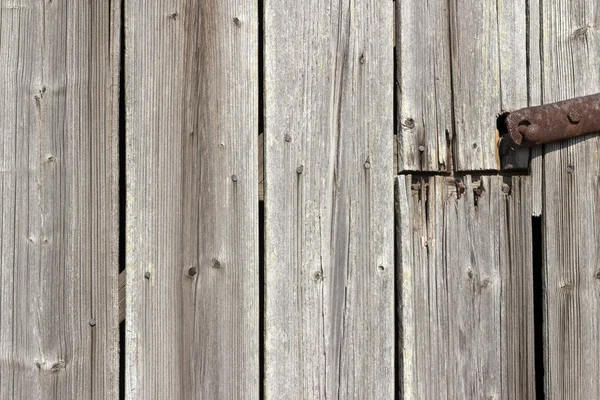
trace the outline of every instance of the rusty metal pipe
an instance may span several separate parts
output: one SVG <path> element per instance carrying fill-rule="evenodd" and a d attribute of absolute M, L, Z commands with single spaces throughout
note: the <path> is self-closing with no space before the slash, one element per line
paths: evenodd
<path fill-rule="evenodd" d="M 501 153 L 506 154 L 515 145 L 523 147 L 530 147 L 554 141 L 600 132 L 600 93 L 572 99 L 555 103 L 521 109 L 507 114 L 505 119 L 506 131 L 501 144 Z"/>

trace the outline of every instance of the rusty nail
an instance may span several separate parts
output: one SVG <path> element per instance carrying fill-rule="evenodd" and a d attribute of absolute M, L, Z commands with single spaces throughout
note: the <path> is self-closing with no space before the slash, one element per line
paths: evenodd
<path fill-rule="evenodd" d="M 600 132 L 600 93 L 587 96 L 575 98 L 555 103 L 521 109 L 510 113 L 506 116 L 501 149 L 502 154 L 506 154 L 514 148 L 513 144 L 524 147 L 530 147 L 559 140 Z"/>
<path fill-rule="evenodd" d="M 575 110 L 574 109 L 569 112 L 568 117 L 569 121 L 573 124 L 578 124 L 580 121 L 580 117 L 579 113 Z"/>

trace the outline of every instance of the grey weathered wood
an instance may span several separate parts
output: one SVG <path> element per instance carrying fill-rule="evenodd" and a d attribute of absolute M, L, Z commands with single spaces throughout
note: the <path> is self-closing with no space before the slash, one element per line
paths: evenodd
<path fill-rule="evenodd" d="M 66 2 L 4 1 L 0 3 L 0 339 L 0 399 L 101 399 L 118 397 L 118 316 L 117 312 L 118 236 L 118 90 L 120 1 Z"/>
<path fill-rule="evenodd" d="M 529 171 L 532 178 L 532 216 L 538 217 L 542 215 L 543 203 L 543 146 L 538 146 L 531 149 L 531 159 Z"/>
<path fill-rule="evenodd" d="M 362 2 L 303 2 L 267 0 L 265 4 L 265 271 L 266 283 L 265 394 L 268 399 L 324 398 L 391 399 L 394 395 L 393 160 L 393 3 L 369 0 Z"/>
<path fill-rule="evenodd" d="M 253 0 L 198 0 L 149 2 L 133 0 L 126 1 L 127 186 L 126 399 L 202 398 L 215 399 L 259 398 L 258 201 L 257 168 L 258 64 L 257 2 Z"/>
<path fill-rule="evenodd" d="M 450 25 L 451 29 L 453 92 L 456 134 L 454 145 L 455 169 L 460 171 L 483 170 L 494 170 L 499 168 L 495 130 L 497 116 L 503 112 L 527 106 L 528 102 L 527 91 L 526 26 L 526 0 L 497 2 L 493 0 L 450 1 Z M 523 150 L 521 155 L 511 160 L 514 168 L 527 168 L 527 150 Z"/>
<path fill-rule="evenodd" d="M 449 177 L 432 177 L 422 181 L 407 175 L 397 179 L 396 209 L 398 217 L 397 240 L 400 324 L 400 382 L 403 399 L 527 399 L 535 397 L 531 233 L 531 193 L 529 177 L 513 177 L 509 185 L 504 185 L 502 177 L 484 177 L 478 180 L 467 175 L 460 183 Z M 484 191 L 477 197 L 474 191 L 479 188 Z M 511 186 L 511 193 L 507 195 L 503 190 Z"/>
<path fill-rule="evenodd" d="M 544 159 L 544 202 L 543 206 L 545 301 L 545 377 L 546 395 L 548 399 L 600 399 L 599 364 L 600 355 L 599 326 L 600 304 L 599 274 L 600 270 L 600 191 L 598 178 L 600 174 L 600 138 L 596 135 L 546 145 Z M 543 58 L 542 78 L 543 102 L 548 103 L 600 91 L 600 4 L 594 0 L 543 0 L 541 9 Z"/>
<path fill-rule="evenodd" d="M 451 79 L 449 21 L 448 1 L 396 0 L 396 39 L 398 108 L 397 129 L 399 137 L 398 164 L 400 171 L 451 171 L 451 142 L 453 133 Z"/>
<path fill-rule="evenodd" d="M 528 42 L 528 81 L 529 105 L 534 106 L 542 104 L 542 83 L 541 76 L 542 70 L 541 33 L 541 29 L 543 25 L 540 20 L 540 9 L 542 1 L 528 1 Z M 539 216 L 542 214 L 543 168 L 543 146 L 537 146 L 531 149 L 531 159 L 529 168 L 532 179 L 532 212 L 534 216 Z"/>

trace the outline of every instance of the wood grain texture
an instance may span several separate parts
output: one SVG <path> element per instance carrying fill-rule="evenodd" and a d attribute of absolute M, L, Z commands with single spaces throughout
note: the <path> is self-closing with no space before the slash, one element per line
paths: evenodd
<path fill-rule="evenodd" d="M 265 4 L 265 273 L 266 280 L 265 321 L 265 395 L 268 399 L 297 398 L 322 399 L 326 398 L 389 399 L 394 397 L 393 162 L 393 3 L 368 0 L 357 3 L 345 0 L 331 3 L 313 0 L 308 2 L 267 0 Z"/>
<path fill-rule="evenodd" d="M 0 399 L 101 399 L 118 397 L 118 316 L 117 312 L 118 232 L 118 92 L 120 1 L 71 2 L 11 1 L 0 1 L 0 178 Z"/>
<path fill-rule="evenodd" d="M 600 343 L 598 339 L 600 332 L 600 279 L 600 189 L 599 185 L 600 169 L 600 139 L 596 134 L 546 145 L 544 157 L 544 203 L 543 208 L 545 301 L 545 371 L 546 399 L 600 399 L 600 383 L 597 378 L 600 373 Z M 600 6 L 596 0 L 543 0 L 541 6 L 543 64 L 542 73 L 543 103 L 600 92 Z"/>
<path fill-rule="evenodd" d="M 150 2 L 132 0 L 126 2 L 127 196 L 126 399 L 204 398 L 214 399 L 259 398 L 258 191 L 257 181 L 258 95 L 257 3 L 253 0 L 202 1 L 198 0 Z"/>
<path fill-rule="evenodd" d="M 542 1 L 528 1 L 527 40 L 528 74 L 528 80 L 529 106 L 536 106 L 542 104 L 542 54 L 541 31 L 542 24 L 540 20 L 541 15 Z M 534 216 L 542 216 L 543 200 L 543 146 L 537 146 L 531 149 L 531 156 L 529 168 L 530 175 L 532 176 L 532 212 Z"/>
<path fill-rule="evenodd" d="M 451 142 L 454 131 L 453 126 L 449 21 L 448 1 L 396 0 L 396 41 L 398 108 L 398 164 L 400 171 L 439 171 L 448 172 L 452 170 L 451 159 Z"/>
<path fill-rule="evenodd" d="M 403 399 L 535 399 L 531 232 L 531 193 L 529 177 L 515 177 L 505 185 L 502 177 L 483 177 L 479 180 L 468 175 L 458 183 L 450 177 L 435 177 L 419 180 L 410 176 L 397 178 L 396 205 L 398 222 L 396 236 L 397 240 L 400 336 L 400 383 Z"/>
<path fill-rule="evenodd" d="M 471 0 L 465 1 L 451 0 L 450 5 L 450 20 L 453 94 L 455 121 L 455 135 L 454 146 L 455 170 L 462 171 L 487 170 L 495 170 L 499 168 L 495 129 L 497 117 L 503 112 L 528 106 L 526 22 L 526 0 L 496 2 L 495 0 Z M 522 155 L 511 160 L 514 168 L 526 168 L 528 157 Z"/>

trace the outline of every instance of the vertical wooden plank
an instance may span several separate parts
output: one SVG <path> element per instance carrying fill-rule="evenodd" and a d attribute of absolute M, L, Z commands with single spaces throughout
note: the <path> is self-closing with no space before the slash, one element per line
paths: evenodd
<path fill-rule="evenodd" d="M 414 182 L 412 176 L 398 177 L 396 204 L 398 216 L 397 237 L 398 269 L 401 335 L 399 348 L 401 353 L 400 382 L 403 399 L 477 399 L 484 398 L 523 399 L 535 397 L 533 327 L 530 178 L 515 176 L 510 184 L 504 184 L 501 177 L 485 177 L 478 179 L 467 175 L 460 183 L 445 177 L 434 177 Z"/>
<path fill-rule="evenodd" d="M 134 0 L 126 2 L 127 174 L 127 204 L 126 399 L 203 398 L 212 399 L 259 398 L 258 206 L 257 180 L 258 94 L 257 3 L 253 0 L 198 0 L 150 2 Z"/>
<path fill-rule="evenodd" d="M 600 373 L 599 315 L 600 311 L 599 289 L 600 253 L 598 246 L 600 239 L 600 204 L 598 175 L 600 177 L 600 137 L 589 136 L 546 145 L 544 159 L 544 203 L 543 226 L 544 231 L 545 323 L 545 382 L 547 398 L 569 399 L 600 398 L 600 384 L 597 378 Z M 596 0 L 543 0 L 542 4 L 543 86 L 543 101 L 547 103 L 598 92 L 600 88 L 600 33 L 597 28 L 600 24 L 600 6 Z"/>
<path fill-rule="evenodd" d="M 359 398 L 388 399 L 394 396 L 393 167 L 393 3 L 369 0 L 357 3 L 346 0 L 332 3 L 313 0 L 307 2 L 265 1 L 265 229 L 266 285 L 265 398 Z"/>
<path fill-rule="evenodd" d="M 527 1 L 528 10 L 527 25 L 527 40 L 528 80 L 529 106 L 542 105 L 542 53 L 541 32 L 542 22 L 540 21 L 542 1 Z M 537 146 L 531 149 L 530 175 L 532 176 L 532 195 L 533 199 L 532 208 L 532 212 L 534 216 L 541 216 L 543 202 L 542 198 L 543 188 L 543 146 Z"/>
<path fill-rule="evenodd" d="M 450 51 L 449 22 L 449 13 L 447 1 L 396 0 L 396 44 L 398 92 L 398 167 L 400 171 L 451 171 L 451 143 L 453 132 Z"/>
<path fill-rule="evenodd" d="M 120 1 L 70 2 L 45 2 L 27 0 L 0 2 L 0 212 L 0 398 L 102 399 L 118 397 L 118 306 L 117 301 L 118 251 L 118 92 Z"/>
<path fill-rule="evenodd" d="M 456 171 L 495 170 L 499 168 L 495 131 L 496 119 L 502 112 L 527 106 L 527 102 L 526 13 L 526 0 L 496 2 L 491 0 L 470 0 L 466 1 L 450 0 L 451 49 L 455 122 L 456 131 L 454 144 Z M 514 168 L 525 168 L 528 158 L 525 154 L 510 160 Z"/>

